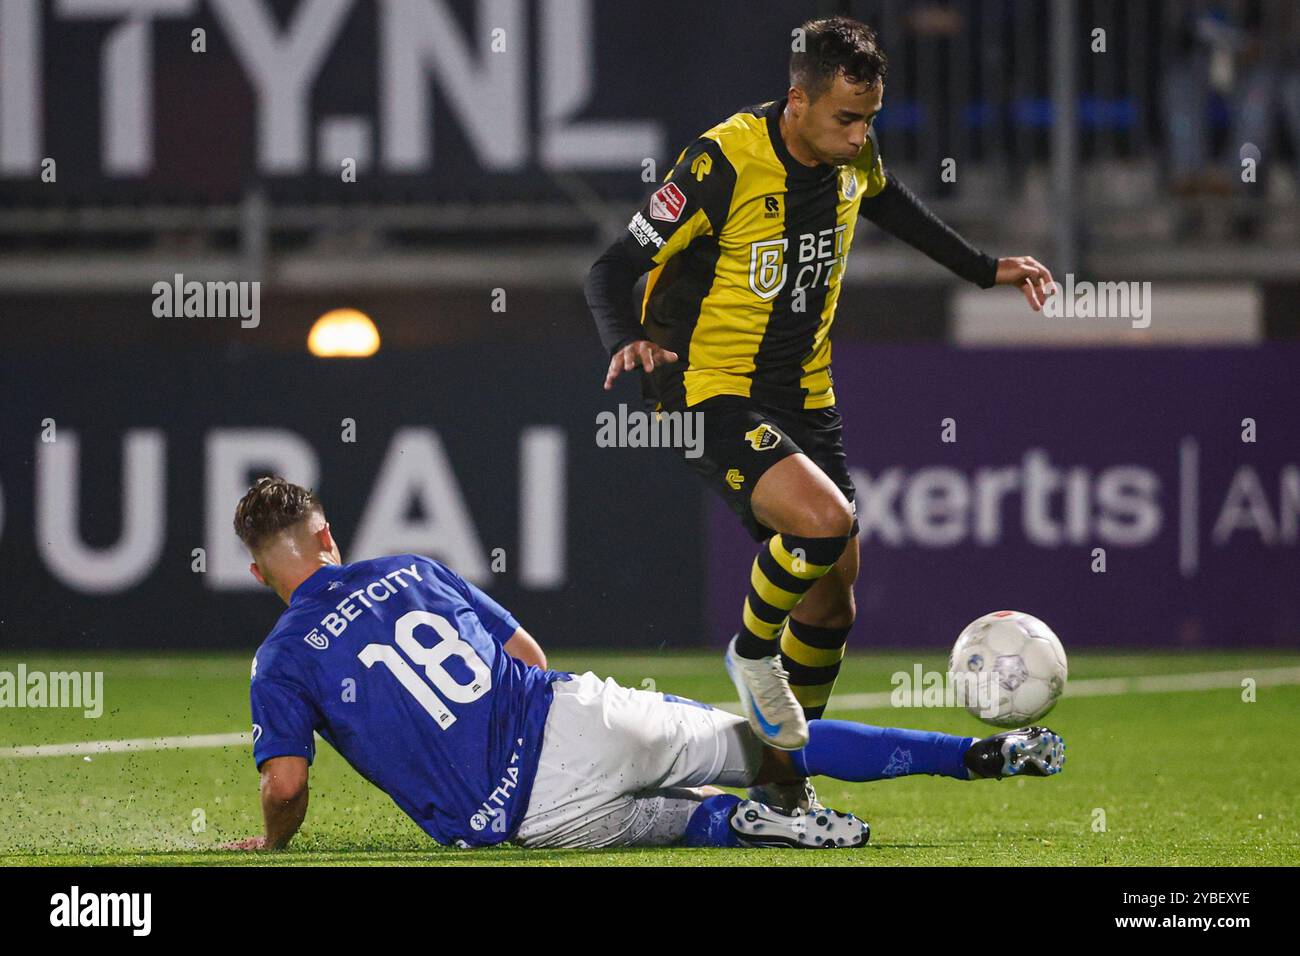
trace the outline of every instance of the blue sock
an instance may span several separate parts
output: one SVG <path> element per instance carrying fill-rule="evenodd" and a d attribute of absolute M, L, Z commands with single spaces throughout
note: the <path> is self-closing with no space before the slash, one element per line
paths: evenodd
<path fill-rule="evenodd" d="M 803 749 L 790 753 L 795 767 L 806 776 L 823 775 L 846 781 L 862 782 L 913 774 L 932 774 L 966 780 L 970 778 L 962 758 L 976 738 L 904 729 L 887 728 L 847 721 L 822 719 L 809 722 L 810 741 Z"/>
<path fill-rule="evenodd" d="M 741 802 L 739 797 L 728 793 L 705 798 L 689 819 L 681 845 L 691 847 L 742 847 L 743 845 L 730 825 L 730 816 L 736 805 Z"/>

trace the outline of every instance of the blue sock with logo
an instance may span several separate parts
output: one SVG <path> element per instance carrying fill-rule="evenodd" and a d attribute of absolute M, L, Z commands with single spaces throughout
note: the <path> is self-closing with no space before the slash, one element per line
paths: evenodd
<path fill-rule="evenodd" d="M 823 775 L 846 781 L 863 782 L 914 774 L 931 774 L 963 779 L 971 779 L 962 758 L 976 739 L 932 732 L 882 727 L 847 721 L 822 719 L 809 722 L 809 744 L 791 755 L 794 765 L 805 776 Z"/>
<path fill-rule="evenodd" d="M 730 817 L 740 798 L 731 794 L 722 794 L 705 798 L 689 819 L 681 845 L 691 847 L 744 847 L 730 824 Z"/>

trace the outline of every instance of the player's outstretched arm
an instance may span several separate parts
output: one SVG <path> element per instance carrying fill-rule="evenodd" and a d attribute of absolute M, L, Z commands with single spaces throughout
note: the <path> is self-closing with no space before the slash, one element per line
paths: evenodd
<path fill-rule="evenodd" d="M 503 646 L 508 654 L 526 664 L 538 667 L 545 670 L 548 665 L 546 656 L 539 643 L 523 628 L 519 627 Z"/>
<path fill-rule="evenodd" d="M 305 817 L 308 803 L 308 764 L 305 758 L 293 756 L 269 758 L 261 764 L 260 793 L 266 830 L 266 834 L 220 845 L 220 849 L 239 850 L 284 849 L 298 830 Z"/>
<path fill-rule="evenodd" d="M 281 849 L 288 845 L 305 818 L 308 802 L 308 764 L 305 758 L 292 756 L 270 758 L 262 764 L 260 793 L 266 829 L 265 849 Z"/>
<path fill-rule="evenodd" d="M 1040 311 L 1046 298 L 1054 292 L 1053 280 L 1047 268 L 1031 256 L 1017 256 L 995 259 L 975 247 L 933 213 L 925 204 L 891 173 L 886 173 L 882 192 L 861 201 L 860 212 L 864 218 L 917 249 L 957 275 L 983 288 L 999 285 L 1014 285 L 1020 288 L 1031 308 Z"/>

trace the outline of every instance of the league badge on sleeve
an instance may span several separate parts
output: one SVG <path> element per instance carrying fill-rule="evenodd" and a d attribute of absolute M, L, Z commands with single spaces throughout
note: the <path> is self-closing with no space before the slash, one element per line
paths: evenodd
<path fill-rule="evenodd" d="M 649 214 L 654 219 L 667 222 L 677 222 L 686 204 L 686 197 L 675 183 L 668 182 L 652 195 L 649 202 Z"/>
<path fill-rule="evenodd" d="M 845 201 L 851 201 L 857 196 L 859 188 L 859 183 L 856 170 L 850 165 L 841 168 L 841 178 L 842 194 Z"/>

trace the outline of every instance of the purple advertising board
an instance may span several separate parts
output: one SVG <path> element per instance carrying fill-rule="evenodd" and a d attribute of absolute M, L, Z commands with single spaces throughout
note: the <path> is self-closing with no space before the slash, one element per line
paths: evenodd
<path fill-rule="evenodd" d="M 845 448 L 857 484 L 862 566 L 856 589 L 858 616 L 850 647 L 948 647 L 965 625 L 986 612 L 1008 608 L 1029 612 L 1049 622 L 1068 647 L 1167 648 L 1298 647 L 1300 635 L 1300 346 L 1286 342 L 1244 349 L 963 349 L 924 345 L 876 346 L 852 343 L 834 350 L 835 391 L 845 423 Z M 709 505 L 710 636 L 721 644 L 735 629 L 755 546 L 720 500 Z"/>

